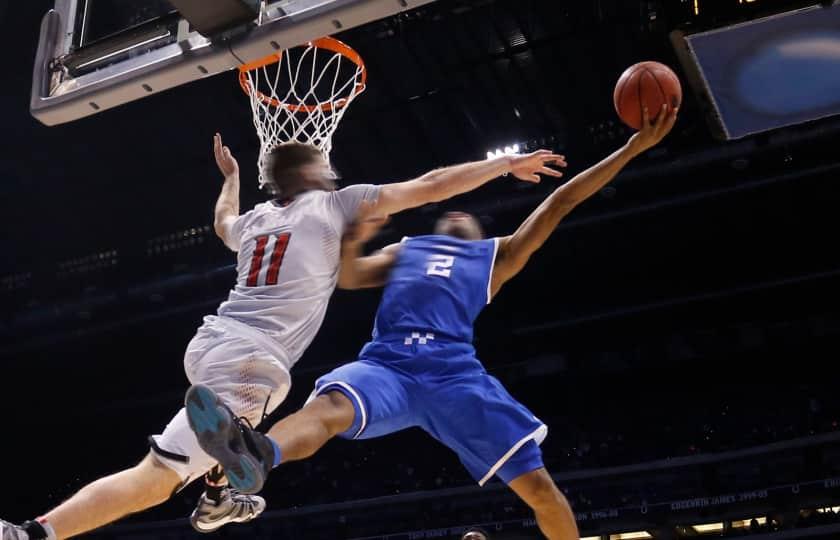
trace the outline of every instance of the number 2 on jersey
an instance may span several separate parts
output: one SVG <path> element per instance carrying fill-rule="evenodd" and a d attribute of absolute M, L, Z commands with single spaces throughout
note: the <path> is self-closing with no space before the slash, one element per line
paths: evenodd
<path fill-rule="evenodd" d="M 455 257 L 447 255 L 433 255 L 429 257 L 427 264 L 427 275 L 440 276 L 448 278 L 451 276 L 451 269 L 455 261 Z"/>
<path fill-rule="evenodd" d="M 251 262 L 250 268 L 246 285 L 249 287 L 254 287 L 260 285 L 277 285 L 280 268 L 292 233 L 281 233 L 283 234 L 264 235 L 256 238 L 256 247 Z M 267 246 L 272 238 L 274 242 L 266 271 L 264 283 L 260 283 L 260 277 L 263 273 L 265 254 Z"/>

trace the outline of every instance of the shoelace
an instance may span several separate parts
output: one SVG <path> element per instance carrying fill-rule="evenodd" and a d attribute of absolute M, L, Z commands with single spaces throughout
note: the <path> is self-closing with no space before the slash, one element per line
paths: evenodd
<path fill-rule="evenodd" d="M 257 433 L 249 420 L 245 416 L 234 417 L 236 424 L 243 436 L 244 441 L 251 454 L 255 456 L 261 461 L 263 461 L 263 456 L 255 443 L 253 434 Z M 248 429 L 244 429 L 246 425 Z"/>
<path fill-rule="evenodd" d="M 240 492 L 230 487 L 229 489 L 231 500 L 235 503 L 243 504 L 247 506 L 250 511 L 253 511 L 257 504 L 251 497 L 244 495 Z M 244 498 L 244 500 L 240 499 L 238 501 L 235 497 L 240 496 Z"/>

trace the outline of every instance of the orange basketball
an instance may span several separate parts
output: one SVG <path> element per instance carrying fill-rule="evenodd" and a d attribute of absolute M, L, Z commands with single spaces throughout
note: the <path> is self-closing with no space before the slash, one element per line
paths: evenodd
<path fill-rule="evenodd" d="M 663 104 L 667 104 L 672 108 L 678 107 L 682 101 L 682 89 L 677 75 L 667 66 L 658 62 L 649 61 L 636 64 L 627 69 L 621 76 L 614 91 L 614 102 L 617 113 L 624 123 L 637 130 L 642 127 L 643 107 L 647 107 L 651 118 L 655 118 L 661 110 Z"/>

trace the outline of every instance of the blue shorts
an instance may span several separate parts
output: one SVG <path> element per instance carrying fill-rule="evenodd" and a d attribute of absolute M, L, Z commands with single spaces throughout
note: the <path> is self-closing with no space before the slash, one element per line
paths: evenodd
<path fill-rule="evenodd" d="M 497 379 L 487 374 L 476 359 L 464 356 L 458 348 L 441 344 L 419 347 L 393 343 L 366 347 L 360 360 L 343 366 L 320 378 L 316 383 L 315 396 L 337 391 L 348 397 L 356 409 L 354 424 L 341 437 L 352 439 L 375 438 L 416 426 L 421 428 L 456 453 L 470 474 L 482 485 L 497 474 L 506 484 L 524 474 L 544 467 L 539 446 L 547 434 L 547 427 L 526 408 L 514 399 Z"/>

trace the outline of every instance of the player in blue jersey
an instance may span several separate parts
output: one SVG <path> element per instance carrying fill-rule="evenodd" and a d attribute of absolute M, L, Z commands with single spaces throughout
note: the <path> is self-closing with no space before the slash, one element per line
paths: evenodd
<path fill-rule="evenodd" d="M 313 454 L 334 436 L 363 440 L 418 426 L 454 451 L 479 485 L 497 476 L 534 510 L 541 531 L 550 539 L 577 540 L 578 532 L 570 506 L 545 469 L 539 447 L 548 428 L 524 406 L 513 399 L 498 380 L 486 373 L 472 346 L 473 321 L 505 283 L 522 270 L 532 254 L 546 241 L 566 214 L 609 182 L 631 159 L 658 143 L 673 127 L 677 112 L 663 108 L 655 122 L 650 122 L 622 148 L 553 192 L 511 236 L 486 240 L 476 219 L 467 214 L 449 213 L 438 221 L 434 235 L 406 239 L 369 257 L 361 257 L 361 247 L 381 225 L 382 220 L 363 213 L 355 229 L 343 241 L 341 285 L 347 289 L 386 285 L 378 311 L 372 340 L 362 349 L 358 359 L 318 379 L 313 397 L 303 409 L 273 426 L 266 437 L 241 424 L 209 387 L 193 386 L 187 394 L 186 407 L 190 423 L 205 451 L 222 463 L 232 486 L 247 493 L 260 490 L 270 470 L 283 462 L 303 459 Z"/>

